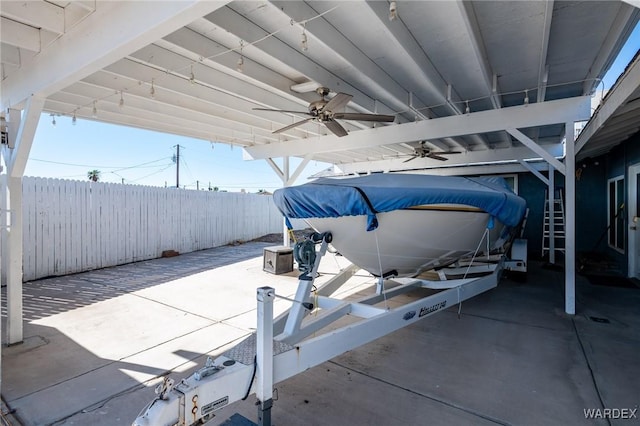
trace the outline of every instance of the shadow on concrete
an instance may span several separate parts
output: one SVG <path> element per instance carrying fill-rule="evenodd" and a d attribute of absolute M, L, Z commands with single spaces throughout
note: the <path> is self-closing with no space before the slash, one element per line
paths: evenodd
<path fill-rule="evenodd" d="M 145 365 L 135 364 L 122 360 L 113 360 L 100 358 L 54 328 L 25 323 L 25 339 L 22 344 L 2 348 L 2 397 L 13 411 L 13 416 L 23 425 L 50 425 L 57 424 L 78 413 L 97 410 L 111 399 L 136 391 L 142 391 L 149 402 L 153 396 L 153 391 L 122 371 L 127 370 L 141 372 L 154 377 L 166 375 L 167 371 Z M 113 418 L 113 424 L 127 424 L 124 420 L 120 422 Z"/>
<path fill-rule="evenodd" d="M 64 276 L 41 279 L 23 284 L 23 318 L 27 321 L 33 321 L 147 288 L 216 268 L 247 260 L 262 255 L 264 247 L 274 245 L 266 242 L 252 242 L 239 245 L 229 245 L 180 255 L 176 257 L 156 259 Z M 1 315 L 6 317 L 6 288 L 2 287 Z"/>
<path fill-rule="evenodd" d="M 584 409 L 637 407 L 640 390 L 640 314 L 640 293 L 637 289 L 591 285 L 584 277 L 577 276 L 577 316 L 564 315 L 564 272 L 560 269 L 549 269 L 533 262 L 526 281 L 515 281 L 507 274 L 496 288 L 465 302 L 458 318 L 457 306 L 337 357 L 277 385 L 279 397 L 273 409 L 277 424 L 363 424 L 405 425 L 409 424 L 464 425 L 617 424 L 601 419 L 585 421 Z M 25 307 L 29 303 L 31 320 L 25 322 L 25 343 L 3 349 L 3 396 L 26 425 L 127 425 L 154 396 L 153 388 L 165 374 L 179 380 L 201 366 L 208 352 L 216 355 L 245 335 L 246 331 L 157 303 L 140 313 L 148 299 L 132 300 L 128 293 L 219 266 L 261 255 L 262 246 L 242 245 L 242 254 L 213 250 L 157 261 L 150 261 L 68 277 L 60 288 L 49 280 L 43 285 L 25 288 Z M 237 412 L 252 420 L 257 416 L 254 396 L 245 401 L 223 408 L 211 424 L 217 424 Z M 58 317 L 52 315 L 103 301 L 86 309 Z M 168 323 L 176 328 L 169 338 Z M 637 420 L 620 424 L 637 424 Z M 32 297 L 40 302 L 26 301 Z"/>
<path fill-rule="evenodd" d="M 24 338 L 22 343 L 7 347 L 2 336 L 2 397 L 22 425 L 86 424 L 99 425 L 129 425 L 143 407 L 155 397 L 154 388 L 166 375 L 178 380 L 189 375 L 203 363 L 207 353 L 213 353 L 246 335 L 246 331 L 144 298 L 132 298 L 131 293 L 260 256 L 264 248 L 273 244 L 266 242 L 252 242 L 240 245 L 219 247 L 169 258 L 157 259 L 66 276 L 38 280 L 23 284 Z M 6 329 L 6 288 L 2 288 L 2 330 Z"/>

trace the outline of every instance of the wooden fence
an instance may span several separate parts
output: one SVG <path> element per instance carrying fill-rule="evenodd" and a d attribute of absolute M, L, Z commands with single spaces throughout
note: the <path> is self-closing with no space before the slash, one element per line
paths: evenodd
<path fill-rule="evenodd" d="M 188 190 L 28 177 L 23 177 L 23 268 L 25 281 L 53 275 L 62 275 L 160 257 L 163 250 L 174 250 L 183 253 L 224 245 L 238 240 L 245 241 L 267 234 L 282 231 L 282 217 L 273 202 L 272 197 L 267 195 Z"/>

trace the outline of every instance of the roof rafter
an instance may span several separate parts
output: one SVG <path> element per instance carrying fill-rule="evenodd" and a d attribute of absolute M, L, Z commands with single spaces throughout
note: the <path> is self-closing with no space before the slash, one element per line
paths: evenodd
<path fill-rule="evenodd" d="M 126 107 L 135 114 L 123 114 L 119 109 L 118 105 L 108 102 L 97 103 L 97 115 L 93 117 L 92 107 L 86 106 L 80 108 L 77 112 L 77 118 L 83 118 L 89 120 L 98 120 L 114 124 L 132 123 L 136 127 L 152 130 L 159 129 L 168 129 L 169 133 L 180 134 L 180 128 L 186 128 L 183 134 L 207 140 L 212 140 L 222 137 L 224 142 L 229 138 L 243 140 L 245 145 L 253 144 L 253 136 L 245 130 L 240 131 L 227 127 L 211 125 L 193 120 L 189 121 L 181 117 L 169 118 L 162 114 L 133 106 Z M 67 101 L 64 93 L 59 92 L 46 100 L 44 111 L 56 110 L 64 106 Z"/>
<path fill-rule="evenodd" d="M 457 3 L 464 22 L 479 65 L 482 76 L 482 80 L 485 84 L 486 90 L 490 94 L 489 98 L 494 109 L 499 109 L 503 107 L 500 98 L 500 90 L 498 86 L 497 79 L 490 65 L 486 49 L 479 27 L 476 15 L 472 3 L 458 0 Z M 488 147 L 489 145 L 485 139 L 478 134 L 473 138 L 482 145 Z M 503 140 L 510 145 L 512 141 L 503 134 Z"/>
<path fill-rule="evenodd" d="M 290 87 L 297 83 L 283 75 L 255 61 L 245 54 L 242 74 L 237 71 L 237 53 L 231 54 L 230 49 L 218 40 L 213 40 L 189 28 L 184 27 L 166 36 L 155 44 L 161 47 L 170 47 L 173 52 L 182 54 L 186 57 L 190 56 L 192 61 L 196 62 L 195 66 L 208 66 L 260 86 L 264 89 L 277 92 L 279 96 L 297 103 L 305 108 L 309 102 L 317 98 L 291 92 Z M 191 69 L 187 68 L 179 72 L 187 76 Z M 209 21 L 205 21 L 215 29 L 219 29 Z M 215 33 L 219 31 L 211 31 Z"/>
<path fill-rule="evenodd" d="M 64 8 L 48 2 L 44 2 L 29 1 L 25 2 L 9 1 L 0 2 L 0 11 L 3 15 L 22 23 L 38 29 L 44 29 L 59 34 L 65 33 L 65 17 Z"/>
<path fill-rule="evenodd" d="M 375 112 L 383 114 L 395 114 L 396 112 L 381 102 L 377 102 L 356 88 L 346 81 L 331 73 L 296 49 L 288 45 L 276 37 L 267 37 L 269 33 L 237 12 L 229 8 L 222 8 L 204 18 L 225 30 L 235 34 L 238 38 L 248 43 L 252 43 L 258 40 L 262 39 L 259 43 L 253 44 L 253 47 L 258 48 L 270 56 L 277 58 L 287 58 L 289 66 L 314 81 L 333 89 L 337 87 L 353 96 L 351 103 L 360 106 L 363 112 Z"/>
<path fill-rule="evenodd" d="M 1 83 L 1 99 L 2 109 L 20 104 L 33 93 L 43 96 L 48 96 L 65 87 L 116 61 L 130 53 L 185 25 L 203 15 L 225 5 L 228 1 L 192 0 L 176 2 L 101 2 L 99 8 L 53 43 L 45 50 L 38 55 L 23 61 L 21 72 L 9 75 Z M 114 32 L 112 26 L 114 22 L 118 22 L 118 31 Z"/>
<path fill-rule="evenodd" d="M 9 45 L 34 52 L 39 52 L 41 48 L 40 30 L 34 27 L 20 23 L 11 19 L 0 17 L 0 36 L 3 42 Z"/>
<path fill-rule="evenodd" d="M 285 125 L 291 124 L 287 120 L 287 115 L 252 111 L 252 107 L 263 106 L 279 109 L 291 109 L 291 103 L 288 99 L 284 99 L 274 92 L 251 84 L 232 75 L 198 63 L 197 74 L 197 80 L 204 82 L 210 87 L 225 93 L 229 96 L 245 102 L 244 112 L 258 116 L 264 120 Z M 153 44 L 134 53 L 129 57 L 140 63 L 158 69 L 155 73 L 137 71 L 136 75 L 120 66 L 117 72 L 124 75 L 135 75 L 135 78 L 149 83 L 152 75 L 158 76 L 154 81 L 154 85 L 158 88 L 163 86 L 168 76 L 166 70 L 182 70 L 178 73 L 184 73 L 185 77 L 184 82 L 188 82 L 191 60 L 181 55 Z M 288 135 L 292 137 L 298 137 L 300 133 L 289 131 Z M 115 66 L 109 66 L 107 70 L 113 70 Z M 234 92 L 229 92 L 232 87 Z"/>
<path fill-rule="evenodd" d="M 544 102 L 546 94 L 548 75 L 547 54 L 549 45 L 549 41 L 554 5 L 554 0 L 549 0 L 545 2 L 544 21 L 544 25 L 542 31 L 542 40 L 540 48 L 538 77 L 537 102 Z"/>
<path fill-rule="evenodd" d="M 212 114 L 217 113 L 225 107 L 194 98 L 187 99 L 191 97 L 184 91 L 184 102 L 176 104 L 168 102 L 162 102 L 166 92 L 158 92 L 155 100 L 150 100 L 147 91 L 137 86 L 123 94 L 123 107 L 119 106 L 120 96 L 115 94 L 116 89 L 109 90 L 106 85 L 111 76 L 94 74 L 81 82 L 75 83 L 64 90 L 53 95 L 49 99 L 68 104 L 68 115 L 82 116 L 81 111 L 87 113 L 92 106 L 92 99 L 99 98 L 98 106 L 101 110 L 105 104 L 114 112 L 119 112 L 125 115 L 135 113 L 135 115 L 145 115 L 147 111 L 166 114 L 167 120 L 182 119 L 192 127 L 194 123 L 223 128 L 239 132 L 247 133 L 248 129 L 252 129 L 253 135 L 266 142 L 273 142 L 280 139 L 272 134 L 265 122 L 249 122 L 243 117 L 233 113 L 230 109 L 226 110 L 226 114 L 220 113 L 221 118 L 212 121 Z M 189 88 L 195 91 L 203 91 L 207 88 Z M 86 96 L 92 92 L 96 95 L 92 98 Z"/>
<path fill-rule="evenodd" d="M 615 45 L 621 45 L 628 37 L 622 37 L 623 32 L 631 32 L 634 28 L 624 24 L 631 22 L 632 15 L 640 13 L 637 9 L 625 2 L 620 2 L 620 8 L 613 24 L 610 28 L 606 38 L 603 42 L 597 55 L 590 68 L 589 73 L 585 78 L 583 89 L 583 95 L 591 94 L 592 90 L 601 82 L 597 79 L 602 77 L 602 75 L 596 75 L 597 71 L 608 70 L 610 65 L 616 57 L 611 57 L 611 52 L 620 50 Z"/>
<path fill-rule="evenodd" d="M 406 59 L 404 63 L 411 68 L 413 74 L 421 76 L 421 88 L 436 100 L 436 104 L 444 104 L 454 115 L 461 115 L 462 111 L 454 104 L 461 99 L 443 78 L 424 51 L 416 41 L 405 25 L 397 22 L 391 23 L 388 18 L 388 8 L 386 2 L 374 1 L 367 1 L 366 4 L 376 16 L 378 21 L 390 35 L 395 44 L 393 48 L 404 53 Z M 448 142 L 457 147 L 468 149 L 468 145 L 460 140 L 449 139 Z M 420 111 L 423 115 L 430 116 L 430 112 Z"/>
<path fill-rule="evenodd" d="M 339 57 L 345 64 L 358 70 L 361 77 L 366 79 L 368 83 L 376 86 L 376 91 L 383 94 L 381 102 L 392 107 L 398 111 L 405 111 L 412 107 L 418 111 L 424 108 L 425 104 L 418 98 L 414 96 L 394 80 L 372 60 L 359 49 L 337 29 L 324 19 L 316 19 L 307 23 L 304 27 L 307 34 L 314 36 Z M 314 16 L 319 13 L 304 2 L 278 1 L 273 1 L 269 3 L 278 10 L 283 11 L 292 19 L 297 22 L 303 21 L 310 16 Z M 410 105 L 410 97 L 413 105 Z"/>

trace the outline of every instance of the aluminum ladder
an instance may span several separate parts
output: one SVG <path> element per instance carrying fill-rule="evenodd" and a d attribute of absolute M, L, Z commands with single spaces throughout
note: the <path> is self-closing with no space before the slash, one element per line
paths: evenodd
<path fill-rule="evenodd" d="M 545 193 L 543 227 L 542 248 L 542 257 L 549 253 L 550 247 L 550 224 L 553 220 L 554 230 L 554 251 L 565 253 L 565 215 L 562 188 L 555 188 L 554 192 L 553 207 L 553 218 L 551 215 L 549 204 L 548 189 Z"/>

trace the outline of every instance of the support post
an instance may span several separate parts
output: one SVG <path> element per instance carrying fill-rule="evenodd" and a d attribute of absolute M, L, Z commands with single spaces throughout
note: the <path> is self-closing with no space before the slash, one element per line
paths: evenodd
<path fill-rule="evenodd" d="M 6 175 L 0 175 L 0 284 L 5 283 L 6 279 L 5 275 L 6 271 L 5 267 L 6 247 L 5 243 L 7 240 L 7 230 L 6 226 L 7 216 L 7 204 L 6 195 L 7 193 L 5 188 L 7 184 Z M 2 349 L 1 338 L 3 331 L 2 321 L 0 317 L 0 396 L 2 393 Z M 2 296 L 0 290 L 0 306 L 3 304 Z"/>
<path fill-rule="evenodd" d="M 6 269 L 7 299 L 7 343 L 12 345 L 23 341 L 23 312 L 22 289 L 23 270 L 22 217 L 22 179 L 45 100 L 43 97 L 33 95 L 27 99 L 25 109 L 20 113 L 16 110 L 10 110 L 10 130 L 14 130 L 15 134 L 10 133 L 9 137 L 14 143 L 13 148 L 7 147 L 3 149 L 3 154 L 7 168 L 7 177 L 6 188 L 7 193 L 2 195 L 8 198 L 9 222 L 10 226 L 7 237 L 6 250 L 3 254 L 3 265 Z"/>
<path fill-rule="evenodd" d="M 258 302 L 257 311 L 258 318 L 257 329 L 257 342 L 256 395 L 258 399 L 258 425 L 263 426 L 271 426 L 271 409 L 273 402 L 273 303 L 275 296 L 275 292 L 273 288 L 269 287 L 262 287 L 257 289 L 257 298 Z"/>
<path fill-rule="evenodd" d="M 565 178 L 566 212 L 565 235 L 565 312 L 571 315 L 575 315 L 575 259 L 576 254 L 575 239 L 576 235 L 575 228 L 576 209 L 575 202 L 576 183 L 575 176 L 575 143 L 574 122 L 570 121 L 566 123 L 565 133 L 566 144 L 565 167 L 566 171 Z"/>
<path fill-rule="evenodd" d="M 548 222 L 549 230 L 548 228 L 549 239 L 548 243 L 549 255 L 549 264 L 555 264 L 555 168 L 549 163 L 548 182 L 548 210 L 547 214 L 549 215 Z"/>
<path fill-rule="evenodd" d="M 23 276 L 22 269 L 22 255 L 23 251 L 22 234 L 22 178 L 7 176 L 7 180 L 6 187 L 8 191 L 9 208 L 7 213 L 8 217 L 8 235 L 4 259 L 6 271 L 7 287 L 7 343 L 10 345 L 19 343 L 23 341 L 23 313 L 22 280 Z"/>
<path fill-rule="evenodd" d="M 289 157 L 283 157 L 283 168 L 282 172 L 283 172 L 282 178 L 283 182 L 283 186 L 289 186 L 290 173 L 289 164 Z M 283 246 L 289 246 L 290 242 L 288 228 L 286 224 L 286 217 L 283 220 Z"/>
<path fill-rule="evenodd" d="M 272 168 L 283 182 L 283 187 L 291 186 L 300 175 L 306 166 L 311 160 L 313 158 L 313 154 L 307 154 L 291 175 L 290 169 L 290 160 L 288 156 L 283 157 L 283 166 L 281 170 L 271 158 L 266 158 L 267 162 Z M 286 224 L 286 219 L 283 219 L 283 246 L 289 246 L 290 242 L 289 234 L 289 230 Z"/>

